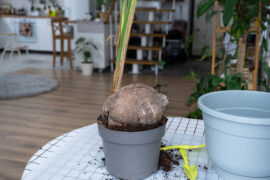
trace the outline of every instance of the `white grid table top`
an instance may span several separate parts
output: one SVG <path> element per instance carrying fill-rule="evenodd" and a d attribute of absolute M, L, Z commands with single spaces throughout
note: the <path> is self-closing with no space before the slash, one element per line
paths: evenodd
<path fill-rule="evenodd" d="M 27 164 L 21 179 L 24 180 L 86 180 L 117 180 L 117 178 L 110 176 L 102 160 L 104 157 L 104 153 L 102 149 L 102 141 L 99 135 L 98 136 L 97 124 L 87 126 L 77 129 L 63 135 L 51 141 L 45 145 L 38 151 L 32 157 Z M 204 132 L 204 125 L 203 121 L 178 117 L 169 117 L 167 123 L 166 132 L 161 141 L 168 146 L 184 144 L 189 145 L 199 145 L 205 143 Z M 188 153 L 189 163 L 197 165 L 198 171 L 198 175 L 197 180 L 223 180 L 215 173 L 212 162 L 209 159 L 205 148 L 189 151 Z M 171 171 L 167 172 L 160 170 L 145 179 L 147 180 L 184 180 L 188 179 L 181 165 L 175 166 Z M 183 160 L 180 160 L 180 164 L 183 164 Z"/>

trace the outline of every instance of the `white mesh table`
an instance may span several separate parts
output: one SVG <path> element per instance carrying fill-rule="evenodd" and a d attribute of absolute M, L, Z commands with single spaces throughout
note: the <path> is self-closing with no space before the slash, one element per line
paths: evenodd
<path fill-rule="evenodd" d="M 110 176 L 103 163 L 104 154 L 102 148 L 102 141 L 98 134 L 97 124 L 93 124 L 79 129 L 74 130 L 59 137 L 51 141 L 45 145 L 38 151 L 32 157 L 27 164 L 22 177 L 22 180 L 72 180 L 114 180 L 117 178 Z M 205 144 L 204 133 L 204 125 L 203 121 L 178 117 L 170 117 L 168 120 L 165 136 L 162 138 L 162 142 L 167 145 L 176 145 L 180 144 L 193 145 Z M 190 165 L 196 164 L 198 169 L 198 175 L 197 180 L 221 180 L 215 172 L 212 163 L 208 158 L 205 148 L 189 152 L 188 153 Z M 148 177 L 147 180 L 177 180 L 175 179 L 186 180 L 187 178 L 181 165 L 175 166 L 171 171 L 167 172 L 160 170 Z M 180 164 L 182 164 L 184 160 L 180 160 Z"/>

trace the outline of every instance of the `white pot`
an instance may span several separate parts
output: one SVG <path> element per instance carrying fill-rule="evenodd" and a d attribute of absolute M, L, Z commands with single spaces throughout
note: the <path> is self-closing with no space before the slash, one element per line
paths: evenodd
<path fill-rule="evenodd" d="M 81 67 L 83 75 L 87 76 L 92 75 L 93 69 L 93 63 L 81 63 Z"/>

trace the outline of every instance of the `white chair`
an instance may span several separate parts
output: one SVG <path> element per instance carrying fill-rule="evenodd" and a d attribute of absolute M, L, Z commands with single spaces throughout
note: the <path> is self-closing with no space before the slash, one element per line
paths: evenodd
<path fill-rule="evenodd" d="M 20 50 L 25 50 L 28 55 L 29 53 L 27 46 L 21 46 L 17 45 L 17 35 L 14 33 L 8 33 L 6 34 L 1 34 L 0 36 L 3 37 L 4 37 L 8 38 L 7 42 L 1 55 L 1 61 L 2 61 L 7 51 L 10 51 L 10 59 L 13 55 L 13 54 L 15 50 L 18 54 L 20 59 L 21 59 L 21 54 Z"/>

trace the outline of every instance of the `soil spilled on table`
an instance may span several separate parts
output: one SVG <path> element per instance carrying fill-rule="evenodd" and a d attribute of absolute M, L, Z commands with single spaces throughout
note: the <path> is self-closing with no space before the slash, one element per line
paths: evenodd
<path fill-rule="evenodd" d="M 175 153 L 174 151 L 177 151 L 177 152 L 178 153 L 178 151 L 179 150 L 170 150 L 166 151 L 160 150 L 159 165 L 159 169 L 161 169 L 166 172 L 168 172 L 172 169 L 174 165 L 179 165 L 179 163 L 182 158 L 182 156 L 181 155 Z M 161 147 L 165 147 L 165 146 L 162 142 Z"/>

